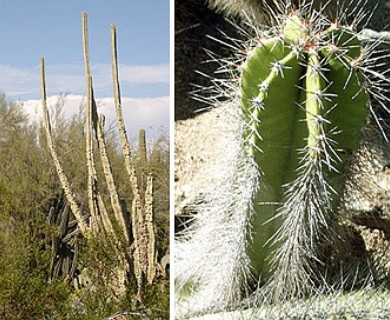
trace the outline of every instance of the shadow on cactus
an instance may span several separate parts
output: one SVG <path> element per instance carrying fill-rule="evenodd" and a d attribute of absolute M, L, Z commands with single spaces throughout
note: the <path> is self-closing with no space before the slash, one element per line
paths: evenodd
<path fill-rule="evenodd" d="M 369 19 L 369 13 L 364 11 L 364 1 L 355 7 L 339 8 L 338 19 L 330 20 L 325 14 L 327 7 L 315 10 L 313 1 L 302 1 L 299 8 L 275 1 L 276 12 L 270 8 L 274 27 L 260 30 L 249 21 L 249 31 L 244 28 L 239 29 L 247 37 L 254 32 L 248 41 L 232 39 L 220 42 L 242 48 L 232 60 L 220 59 L 211 55 L 221 66 L 218 72 L 227 74 L 229 79 L 214 79 L 214 87 L 195 93 L 213 107 L 229 103 L 236 104 L 241 123 L 241 132 L 237 134 L 239 149 L 233 171 L 228 174 L 229 190 L 222 195 L 225 208 L 207 204 L 198 208 L 208 214 L 198 213 L 190 227 L 178 236 L 177 274 L 178 304 L 181 311 L 187 308 L 193 312 L 235 305 L 255 292 L 255 300 L 276 302 L 305 296 L 336 286 L 346 285 L 341 278 L 341 264 L 348 265 L 352 259 L 348 241 L 348 233 L 340 224 L 338 212 L 342 202 L 347 170 L 351 160 L 361 144 L 363 128 L 368 124 L 377 127 L 386 141 L 384 120 L 374 111 L 378 107 L 388 111 L 386 105 L 389 101 L 386 91 L 389 85 L 388 72 L 381 72 L 380 68 L 390 56 L 381 46 L 385 42 L 382 38 L 370 40 L 356 29 Z M 203 255 L 202 259 L 194 258 L 201 265 L 189 266 L 184 256 L 186 252 Z M 359 275 L 365 281 L 373 275 L 369 272 Z M 206 224 L 216 222 L 220 223 L 214 229 Z M 216 272 L 223 272 L 223 277 L 215 276 Z M 221 102 L 220 96 L 229 99 Z"/>

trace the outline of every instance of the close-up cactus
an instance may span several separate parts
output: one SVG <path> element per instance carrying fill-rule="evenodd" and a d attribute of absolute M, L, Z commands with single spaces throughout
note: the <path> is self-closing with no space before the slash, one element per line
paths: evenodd
<path fill-rule="evenodd" d="M 331 214 L 336 211 L 338 203 L 337 195 L 341 193 L 345 167 L 352 153 L 357 150 L 368 112 L 369 94 L 363 86 L 366 80 L 359 65 L 365 53 L 361 44 L 354 32 L 343 26 L 331 25 L 316 13 L 308 18 L 301 17 L 299 11 L 287 15 L 278 36 L 268 39 L 261 39 L 242 67 L 241 80 L 241 103 L 245 119 L 244 138 L 245 151 L 254 162 L 255 171 L 260 176 L 250 179 L 255 182 L 252 203 L 253 211 L 248 252 L 252 266 L 260 280 L 267 279 L 275 264 L 277 276 L 283 278 L 283 290 L 288 290 L 287 284 L 293 286 L 292 291 L 299 291 L 302 283 L 308 282 L 311 277 L 310 265 L 318 259 L 318 243 L 322 237 L 329 241 L 331 235 L 326 233 L 330 221 L 334 220 Z M 272 258 L 274 252 L 277 256 L 276 260 Z M 299 268 L 294 267 L 299 262 Z"/>
<path fill-rule="evenodd" d="M 335 2 L 323 3 L 320 7 L 316 1 L 301 1 L 297 3 L 274 1 L 272 5 L 263 2 L 272 21 L 271 27 L 259 27 L 247 16 L 247 26 L 236 28 L 248 39 L 214 39 L 220 44 L 236 48 L 236 55 L 231 59 L 217 57 L 210 52 L 211 60 L 220 64 L 217 74 L 228 74 L 226 79 L 211 79 L 212 86 L 195 90 L 194 96 L 211 106 L 234 112 L 231 123 L 224 124 L 232 127 L 230 146 L 226 142 L 227 160 L 220 165 L 226 169 L 219 185 L 205 188 L 203 199 L 195 207 L 196 214 L 183 226 L 176 239 L 176 258 L 177 316 L 187 317 L 191 314 L 230 309 L 239 306 L 251 306 L 309 297 L 320 292 L 331 292 L 333 288 L 352 288 L 377 279 L 369 260 L 364 253 L 353 252 L 351 231 L 343 223 L 340 212 L 343 207 L 350 165 L 363 144 L 364 128 L 370 127 L 380 133 L 387 144 L 385 115 L 389 98 L 386 92 L 389 84 L 386 62 L 389 56 L 383 36 L 371 39 L 367 30 L 362 32 L 369 20 L 371 12 L 364 10 L 365 0 L 345 8 L 338 2 L 338 14 L 334 14 Z M 346 278 L 359 277 L 349 284 Z"/>

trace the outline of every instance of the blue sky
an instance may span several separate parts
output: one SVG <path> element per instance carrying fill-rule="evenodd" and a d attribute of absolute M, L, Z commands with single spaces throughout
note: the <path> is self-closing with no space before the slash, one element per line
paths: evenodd
<path fill-rule="evenodd" d="M 85 86 L 81 36 L 81 18 L 83 10 L 87 12 L 88 18 L 91 69 L 94 82 L 95 96 L 102 99 L 112 96 L 110 60 L 110 27 L 112 22 L 117 25 L 119 72 L 122 95 L 139 100 L 165 97 L 166 101 L 169 94 L 169 0 L 89 0 L 33 0 L 0 0 L 0 90 L 5 92 L 8 98 L 14 101 L 22 101 L 39 100 L 39 61 L 41 56 L 45 57 L 46 65 L 47 92 L 50 97 L 67 91 L 76 96 L 85 95 Z"/>

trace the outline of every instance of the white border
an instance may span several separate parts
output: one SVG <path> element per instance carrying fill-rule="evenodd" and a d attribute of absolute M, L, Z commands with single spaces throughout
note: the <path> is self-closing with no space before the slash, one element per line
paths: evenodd
<path fill-rule="evenodd" d="M 170 145 L 170 195 L 169 193 L 170 201 L 170 232 L 169 236 L 170 260 L 170 274 L 169 272 L 170 280 L 169 278 L 170 286 L 170 319 L 174 320 L 175 316 L 175 306 L 174 275 L 174 256 L 175 252 L 174 243 L 174 154 L 175 156 L 174 149 L 174 119 L 175 121 L 174 112 L 175 107 L 174 102 L 174 65 L 175 67 L 174 58 L 174 47 L 175 43 L 174 38 L 175 32 L 174 28 L 175 24 L 175 0 L 170 0 L 170 88 L 170 116 L 169 123 Z"/>

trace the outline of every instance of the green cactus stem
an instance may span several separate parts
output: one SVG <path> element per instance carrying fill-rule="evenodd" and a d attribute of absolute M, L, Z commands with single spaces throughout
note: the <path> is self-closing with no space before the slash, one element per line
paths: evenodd
<path fill-rule="evenodd" d="M 146 165 L 147 158 L 146 149 L 146 144 L 145 131 L 144 129 L 140 129 L 139 131 L 139 135 L 138 152 L 138 156 L 141 167 Z"/>
<path fill-rule="evenodd" d="M 357 150 L 361 137 L 361 131 L 367 120 L 369 95 L 365 87 L 365 77 L 358 67 L 364 51 L 355 31 L 346 27 L 327 24 L 325 20 L 312 25 L 297 12 L 287 16 L 280 34 L 272 38 L 264 39 L 255 47 L 242 67 L 241 84 L 241 104 L 246 123 L 244 134 L 246 148 L 259 170 L 260 182 L 254 197 L 251 235 L 248 252 L 255 275 L 264 280 L 269 279 L 276 270 L 285 269 L 283 276 L 293 283 L 307 281 L 310 275 L 310 260 L 320 259 L 315 243 L 320 241 L 321 234 L 326 235 L 328 224 L 337 208 L 340 193 L 343 187 L 344 172 L 351 154 Z M 293 266 L 299 262 L 303 265 Z"/>
<path fill-rule="evenodd" d="M 301 297 L 305 300 L 316 293 L 349 288 L 351 278 L 355 289 L 373 274 L 363 254 L 358 257 L 346 254 L 349 243 L 345 239 L 340 212 L 348 196 L 345 184 L 347 170 L 361 142 L 363 128 L 367 123 L 384 133 L 386 128 L 381 117 L 388 109 L 388 70 L 384 70 L 390 54 L 381 47 L 384 43 L 380 38 L 371 41 L 362 36 L 355 27 L 368 21 L 370 13 L 363 8 L 367 1 L 363 0 L 356 6 L 347 6 L 335 15 L 336 19 L 331 21 L 325 14 L 333 1 L 275 1 L 266 14 L 273 19 L 273 26 L 268 28 L 260 27 L 260 20 L 246 21 L 236 28 L 238 36 L 227 40 L 215 39 L 217 43 L 238 51 L 230 58 L 222 58 L 210 52 L 211 61 L 219 65 L 209 87 L 196 87 L 193 97 L 213 108 L 218 107 L 209 117 L 218 116 L 218 124 L 224 124 L 210 129 L 210 134 L 222 134 L 213 145 L 216 151 L 207 149 L 209 161 L 199 174 L 204 180 L 196 186 L 202 201 L 191 201 L 191 210 L 196 213 L 177 235 L 175 250 L 175 277 L 177 314 L 181 317 L 230 309 L 276 303 Z M 218 157 L 219 152 L 225 152 L 224 157 Z"/>

